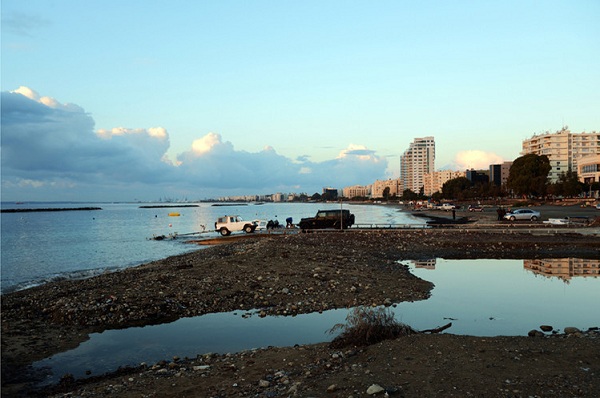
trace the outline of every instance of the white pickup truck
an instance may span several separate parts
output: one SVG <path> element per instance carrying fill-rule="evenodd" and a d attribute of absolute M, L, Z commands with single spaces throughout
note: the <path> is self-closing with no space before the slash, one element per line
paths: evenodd
<path fill-rule="evenodd" d="M 215 223 L 215 230 L 223 236 L 227 236 L 236 231 L 245 231 L 246 233 L 250 233 L 254 232 L 257 226 L 254 222 L 250 221 L 245 221 L 239 216 L 234 216 L 230 215 L 230 216 L 219 217 Z"/>

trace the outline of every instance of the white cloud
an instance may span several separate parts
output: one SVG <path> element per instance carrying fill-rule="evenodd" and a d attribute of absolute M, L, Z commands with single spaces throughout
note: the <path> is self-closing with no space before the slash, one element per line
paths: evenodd
<path fill-rule="evenodd" d="M 26 97 L 41 104 L 45 105 L 50 108 L 57 109 L 61 109 L 67 111 L 78 112 L 82 112 L 83 109 L 73 104 L 62 104 L 55 99 L 51 97 L 44 96 L 40 96 L 37 92 L 25 86 L 20 86 L 19 88 L 10 92 L 20 94 Z"/>
<path fill-rule="evenodd" d="M 216 147 L 222 147 L 224 146 L 229 147 L 228 143 L 224 144 L 221 139 L 220 135 L 211 132 L 201 138 L 194 140 L 192 144 L 192 150 L 193 154 L 197 156 L 201 156 L 207 153 L 212 151 Z"/>
<path fill-rule="evenodd" d="M 26 179 L 22 179 L 18 181 L 18 185 L 21 187 L 27 187 L 29 186 L 35 188 L 39 188 L 45 185 L 46 185 L 46 183 L 42 181 L 36 180 Z"/>
<path fill-rule="evenodd" d="M 368 149 L 366 146 L 362 145 L 350 144 L 347 148 L 341 151 L 337 157 L 337 159 L 342 159 L 348 157 L 353 156 L 357 157 L 362 160 L 378 160 L 378 157 L 374 155 L 374 151 Z"/>
<path fill-rule="evenodd" d="M 458 170 L 475 169 L 488 169 L 490 164 L 498 164 L 504 161 L 502 157 L 494 153 L 477 150 L 467 150 L 456 153 L 454 162 Z"/>

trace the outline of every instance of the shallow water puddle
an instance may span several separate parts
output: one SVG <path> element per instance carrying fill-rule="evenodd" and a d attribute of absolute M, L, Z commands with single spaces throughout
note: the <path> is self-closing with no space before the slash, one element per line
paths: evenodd
<path fill-rule="evenodd" d="M 600 325 L 595 306 L 600 300 L 600 260 L 437 260 L 408 263 L 414 274 L 435 284 L 430 300 L 417 302 L 401 303 L 393 308 L 396 319 L 420 330 L 433 328 L 453 322 L 447 333 L 485 336 L 508 335 L 524 335 L 543 324 L 551 325 L 558 329 L 573 325 L 582 329 Z M 75 349 L 35 363 L 34 368 L 48 370 L 47 383 L 57 382 L 63 374 L 70 373 L 77 378 L 86 377 L 86 370 L 93 376 L 116 370 L 120 366 L 136 366 L 143 362 L 151 364 L 177 356 L 183 358 L 211 352 L 216 353 L 236 352 L 260 347 L 301 345 L 330 341 L 335 336 L 327 333 L 335 324 L 344 322 L 349 309 L 342 309 L 290 317 L 275 317 L 243 316 L 246 312 L 219 313 L 183 319 L 167 324 L 108 331 L 91 335 L 90 339 Z"/>

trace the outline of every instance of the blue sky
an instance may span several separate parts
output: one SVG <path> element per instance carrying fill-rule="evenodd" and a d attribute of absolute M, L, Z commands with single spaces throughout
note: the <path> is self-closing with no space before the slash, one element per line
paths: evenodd
<path fill-rule="evenodd" d="M 151 200 L 166 196 L 196 199 L 223 195 L 283 192 L 320 192 L 323 186 L 340 187 L 399 176 L 399 158 L 415 137 L 434 136 L 436 141 L 436 168 L 460 169 L 518 158 L 522 140 L 540 132 L 558 130 L 566 124 L 575 132 L 600 130 L 600 2 L 596 1 L 264 1 L 2 0 L 2 200 Z"/>

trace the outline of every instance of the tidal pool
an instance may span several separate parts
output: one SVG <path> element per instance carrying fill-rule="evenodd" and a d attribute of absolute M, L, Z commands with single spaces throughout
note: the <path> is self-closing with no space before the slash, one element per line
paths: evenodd
<path fill-rule="evenodd" d="M 596 307 L 600 299 L 600 260 L 564 259 L 540 260 L 450 260 L 437 259 L 421 262 L 406 262 L 414 274 L 435 284 L 431 297 L 424 301 L 400 303 L 392 307 L 396 319 L 419 330 L 430 329 L 453 322 L 445 333 L 481 336 L 524 335 L 543 324 L 552 325 L 557 331 L 571 325 L 582 329 L 600 325 Z M 250 349 L 272 346 L 291 346 L 331 341 L 336 336 L 327 332 L 336 324 L 345 322 L 349 308 L 291 317 L 276 316 L 263 318 L 241 311 L 186 318 L 166 324 L 107 331 L 90 335 L 90 339 L 73 350 L 36 362 L 33 367 L 47 374 L 45 383 L 55 383 L 67 372 L 78 378 L 110 372 L 127 365 L 136 366 L 143 362 L 150 364 L 174 357 L 195 357 L 199 354 L 237 352 Z"/>

